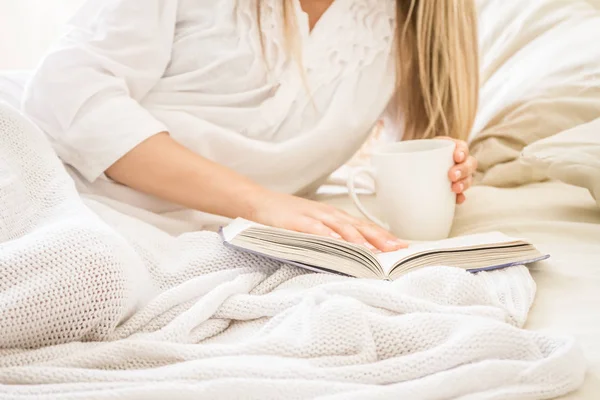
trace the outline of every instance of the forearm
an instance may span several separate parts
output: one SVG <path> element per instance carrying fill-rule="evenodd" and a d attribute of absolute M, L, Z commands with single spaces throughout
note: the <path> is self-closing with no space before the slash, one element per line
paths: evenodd
<path fill-rule="evenodd" d="M 117 182 L 142 192 L 194 209 L 231 218 L 242 217 L 251 219 L 255 206 L 255 202 L 268 191 L 238 173 L 211 161 L 196 154 L 175 141 L 166 133 L 160 133 L 141 143 L 114 164 L 106 171 L 106 175 Z"/>

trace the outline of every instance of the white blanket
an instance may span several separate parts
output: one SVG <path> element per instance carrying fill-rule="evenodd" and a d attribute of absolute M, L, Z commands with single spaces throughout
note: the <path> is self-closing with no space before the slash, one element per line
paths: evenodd
<path fill-rule="evenodd" d="M 224 249 L 215 233 L 194 233 L 175 237 L 88 199 L 82 199 L 43 135 L 13 110 L 0 106 L 0 369 L 0 399 L 162 399 L 233 398 L 256 399 L 280 398 L 433 399 L 547 399 L 567 393 L 581 386 L 586 366 L 581 352 L 574 340 L 521 329 L 535 295 L 535 285 L 525 266 L 475 275 L 457 269 L 438 267 L 412 273 L 395 282 L 366 281 L 330 275 L 309 273 Z"/>

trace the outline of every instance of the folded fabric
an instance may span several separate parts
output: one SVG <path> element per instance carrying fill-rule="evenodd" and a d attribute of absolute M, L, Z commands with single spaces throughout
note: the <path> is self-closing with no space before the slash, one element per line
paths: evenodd
<path fill-rule="evenodd" d="M 589 189 L 600 207 L 600 118 L 546 139 L 534 143 L 526 147 L 523 151 L 521 157 L 523 164 L 529 165 L 548 178 L 558 180 L 573 185 Z"/>
<path fill-rule="evenodd" d="M 587 0 L 559 0 L 527 1 L 479 0 L 480 18 L 481 68 L 481 102 L 476 122 L 471 136 L 472 152 L 480 160 L 478 182 L 490 186 L 515 186 L 544 180 L 545 176 L 538 174 L 535 169 L 518 161 L 521 151 L 528 145 L 600 117 L 600 48 L 594 39 L 600 37 L 600 11 Z"/>

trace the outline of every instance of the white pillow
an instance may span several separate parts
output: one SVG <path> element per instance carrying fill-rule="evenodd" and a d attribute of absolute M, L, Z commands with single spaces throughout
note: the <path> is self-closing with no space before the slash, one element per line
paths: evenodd
<path fill-rule="evenodd" d="M 589 123 L 584 124 L 561 133 L 534 143 L 526 147 L 521 154 L 521 160 L 526 164 L 531 166 L 548 178 L 589 189 L 600 207 L 600 118 Z"/>
<path fill-rule="evenodd" d="M 481 103 L 472 136 L 472 152 L 478 158 L 481 173 L 478 177 L 480 183 L 492 186 L 514 186 L 544 180 L 543 176 L 530 167 L 519 162 L 520 153 L 527 145 L 596 119 L 600 117 L 600 28 L 600 11 L 588 0 L 525 0 L 517 1 L 495 0 L 477 0 L 480 12 L 480 35 L 482 71 Z"/>

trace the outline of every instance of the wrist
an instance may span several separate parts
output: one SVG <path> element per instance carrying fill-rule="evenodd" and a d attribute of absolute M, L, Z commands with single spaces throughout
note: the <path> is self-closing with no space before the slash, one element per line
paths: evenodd
<path fill-rule="evenodd" d="M 260 222 L 261 218 L 260 215 L 265 206 L 274 193 L 263 187 L 253 187 L 245 190 L 240 193 L 241 204 L 239 216 L 250 221 Z"/>

